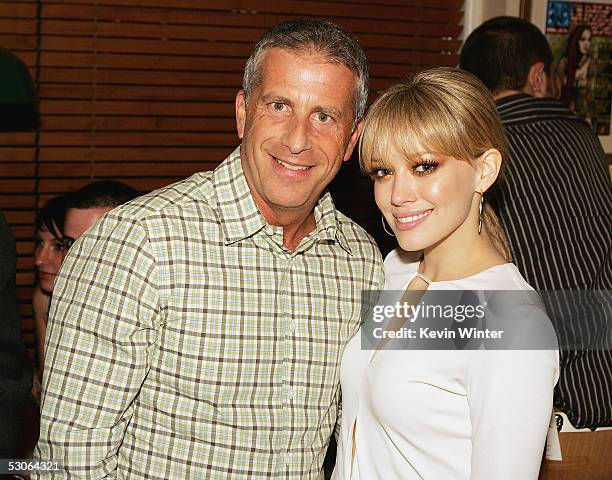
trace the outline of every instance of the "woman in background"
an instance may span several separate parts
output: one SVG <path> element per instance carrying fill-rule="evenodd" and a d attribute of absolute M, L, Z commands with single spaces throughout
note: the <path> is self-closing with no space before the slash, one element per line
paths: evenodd
<path fill-rule="evenodd" d="M 64 253 L 62 232 L 66 213 L 66 207 L 65 196 L 58 196 L 49 200 L 38 213 L 36 224 L 36 245 L 34 253 L 34 263 L 37 273 L 38 282 L 34 289 L 32 300 L 37 353 L 39 365 L 39 372 L 41 379 L 44 363 L 44 345 L 50 298 L 53 291 L 56 276 L 62 263 Z"/>
<path fill-rule="evenodd" d="M 552 410 L 553 390 L 558 374 L 558 356 L 556 350 L 390 350 L 381 342 L 372 350 L 362 349 L 361 332 L 348 343 L 341 361 L 342 419 L 336 466 L 332 479 L 424 479 L 537 479 Z M 521 298 L 532 290 L 512 263 L 503 229 L 486 199 L 502 168 L 506 141 L 493 99 L 484 85 L 471 74 L 452 68 L 437 68 L 421 73 L 387 91 L 373 104 L 366 118 L 360 149 L 361 168 L 374 180 L 375 201 L 400 246 L 385 259 L 385 289 L 413 291 L 423 299 L 432 290 L 516 290 Z M 510 319 L 522 322 L 523 304 L 511 305 Z M 413 263 L 408 252 L 420 252 L 420 262 Z"/>
<path fill-rule="evenodd" d="M 561 101 L 578 116 L 591 124 L 590 97 L 594 65 L 593 59 L 589 52 L 591 43 L 592 31 L 589 25 L 581 24 L 574 27 L 570 33 L 568 39 L 565 54 L 559 61 L 557 69 L 557 80 L 556 85 Z"/>

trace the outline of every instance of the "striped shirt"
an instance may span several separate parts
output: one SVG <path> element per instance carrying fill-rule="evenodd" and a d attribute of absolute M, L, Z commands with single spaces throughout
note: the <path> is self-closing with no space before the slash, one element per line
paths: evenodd
<path fill-rule="evenodd" d="M 62 461 L 66 467 L 61 474 L 39 472 L 34 478 L 73 478 L 170 479 L 321 479 L 324 456 L 339 412 L 339 363 L 345 345 L 359 327 L 362 290 L 382 288 L 382 260 L 376 245 L 366 232 L 335 209 L 329 193 L 325 193 L 314 209 L 316 227 L 292 253 L 283 246 L 283 228 L 267 224 L 254 202 L 242 170 L 238 148 L 213 172 L 199 173 L 186 180 L 154 192 L 113 210 L 74 244 L 58 276 L 49 319 L 43 391 L 41 434 L 35 457 Z"/>
<path fill-rule="evenodd" d="M 605 155 L 599 142 L 589 126 L 575 116 L 557 100 L 519 94 L 497 100 L 497 105 L 509 142 L 509 159 L 506 178 L 496 207 L 508 235 L 515 263 L 530 284 L 538 290 L 612 290 L 612 192 Z M 555 394 L 555 404 L 566 412 L 573 426 L 593 428 L 612 425 L 612 351 L 589 350 L 561 352 L 561 375 Z M 559 317 L 567 318 L 572 309 L 568 302 L 553 306 Z M 579 329 L 593 319 L 575 319 L 573 328 Z M 609 322 L 612 312 L 607 304 L 603 320 Z M 578 332 L 584 338 L 594 332 Z"/>

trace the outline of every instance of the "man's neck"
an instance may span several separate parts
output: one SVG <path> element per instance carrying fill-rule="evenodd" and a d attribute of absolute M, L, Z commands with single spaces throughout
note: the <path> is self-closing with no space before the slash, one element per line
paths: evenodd
<path fill-rule="evenodd" d="M 254 196 L 257 205 L 268 224 L 281 227 L 283 228 L 283 245 L 292 252 L 296 250 L 302 239 L 315 229 L 316 223 L 314 216 L 314 205 L 308 214 L 304 214 L 305 209 L 288 209 L 272 208 L 263 201 L 258 202 L 259 199 Z"/>
<path fill-rule="evenodd" d="M 529 93 L 522 90 L 512 90 L 508 89 L 510 90 L 505 90 L 497 93 L 493 95 L 494 100 L 496 101 L 500 99 L 514 95 Z"/>
<path fill-rule="evenodd" d="M 283 245 L 292 252 L 296 250 L 302 239 L 315 229 L 316 225 L 313 213 L 311 214 L 299 224 L 293 223 L 287 225 L 283 225 Z"/>

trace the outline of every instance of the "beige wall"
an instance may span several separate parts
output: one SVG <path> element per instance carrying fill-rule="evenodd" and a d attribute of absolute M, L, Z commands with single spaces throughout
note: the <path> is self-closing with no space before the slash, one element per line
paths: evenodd
<path fill-rule="evenodd" d="M 500 15 L 519 16 L 521 0 L 466 0 L 464 8 L 465 15 L 464 26 L 464 39 L 475 28 L 481 23 L 486 20 Z"/>

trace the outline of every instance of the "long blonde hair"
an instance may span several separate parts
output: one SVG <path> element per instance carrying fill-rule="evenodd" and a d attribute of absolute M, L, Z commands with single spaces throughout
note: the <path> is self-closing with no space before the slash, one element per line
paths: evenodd
<path fill-rule="evenodd" d="M 507 143 L 503 127 L 491 94 L 482 82 L 470 73 L 454 68 L 440 67 L 421 72 L 401 83 L 390 88 L 375 101 L 367 114 L 359 148 L 361 169 L 365 172 L 370 171 L 372 164 L 386 166 L 385 158 L 389 158 L 392 147 L 407 158 L 418 156 L 420 146 L 431 153 L 442 154 L 473 163 L 489 149 L 494 148 L 501 153 L 503 161 L 498 180 L 502 177 L 507 157 Z M 483 193 L 483 227 L 489 235 L 494 246 L 507 261 L 511 261 L 511 255 L 506 235 L 501 223 Z M 486 196 L 491 195 L 491 187 Z"/>

